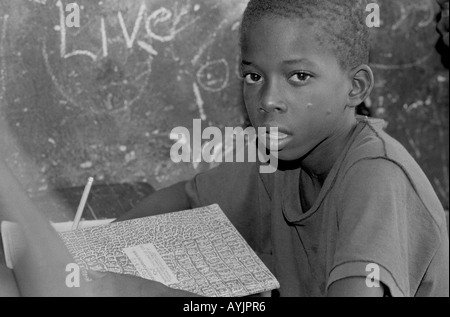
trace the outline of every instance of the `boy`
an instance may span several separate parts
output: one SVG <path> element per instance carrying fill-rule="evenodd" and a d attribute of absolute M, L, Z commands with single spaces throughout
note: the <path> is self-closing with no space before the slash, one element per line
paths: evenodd
<path fill-rule="evenodd" d="M 383 131 L 383 121 L 355 118 L 355 108 L 369 96 L 374 84 L 373 74 L 368 64 L 368 36 L 360 1 L 338 0 L 323 1 L 311 0 L 251 0 L 245 12 L 242 25 L 242 73 L 244 80 L 244 99 L 253 127 L 278 127 L 278 134 L 266 134 L 267 141 L 278 146 L 279 170 L 273 174 L 259 174 L 256 163 L 224 164 L 187 182 L 178 184 L 154 194 L 121 220 L 147 216 L 160 212 L 169 212 L 218 203 L 237 228 L 275 274 L 281 285 L 280 296 L 448 296 L 449 284 L 448 236 L 443 208 L 423 172 L 403 147 Z M 128 289 L 139 289 L 142 295 L 186 295 L 156 283 L 107 274 L 93 283 L 97 290 L 112 290 L 126 284 Z"/>

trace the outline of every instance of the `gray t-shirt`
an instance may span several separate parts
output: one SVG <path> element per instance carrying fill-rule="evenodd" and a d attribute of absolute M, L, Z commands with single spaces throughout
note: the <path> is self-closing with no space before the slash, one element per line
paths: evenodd
<path fill-rule="evenodd" d="M 218 203 L 243 236 L 258 253 L 281 283 L 280 296 L 324 296 L 333 282 L 350 277 L 362 277 L 367 279 L 369 286 L 377 286 L 377 278 L 388 288 L 392 296 L 449 296 L 449 242 L 444 211 L 431 185 L 418 165 L 401 145 L 382 130 L 384 122 L 380 120 L 365 119 L 360 122 L 353 135 L 330 172 L 314 205 L 308 210 L 302 210 L 299 193 L 299 181 L 301 170 L 297 168 L 280 170 L 273 174 L 259 174 L 257 164 L 247 163 L 236 163 L 224 164 L 215 169 L 198 175 L 185 186 L 191 207 L 196 207 Z"/>

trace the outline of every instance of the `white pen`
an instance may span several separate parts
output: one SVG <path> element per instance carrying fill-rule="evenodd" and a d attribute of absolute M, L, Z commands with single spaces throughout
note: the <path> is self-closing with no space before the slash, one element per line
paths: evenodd
<path fill-rule="evenodd" d="M 93 177 L 90 177 L 85 187 L 81 200 L 76 213 L 74 221 L 72 226 L 72 230 L 76 230 L 78 227 L 86 204 L 94 179 Z"/>

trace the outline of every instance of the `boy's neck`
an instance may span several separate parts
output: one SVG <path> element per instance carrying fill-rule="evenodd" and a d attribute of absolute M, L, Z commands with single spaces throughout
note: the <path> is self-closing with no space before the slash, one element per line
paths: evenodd
<path fill-rule="evenodd" d="M 316 184 L 323 185 L 329 173 L 352 136 L 357 124 L 356 117 L 345 124 L 342 125 L 342 128 L 338 129 L 335 134 L 321 143 L 301 161 L 300 165 L 303 171 L 307 173 Z"/>

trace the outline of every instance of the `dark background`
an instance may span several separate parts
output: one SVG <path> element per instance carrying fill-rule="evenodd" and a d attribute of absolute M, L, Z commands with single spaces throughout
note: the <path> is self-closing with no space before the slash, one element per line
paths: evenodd
<path fill-rule="evenodd" d="M 3 154 L 30 194 L 35 195 L 53 188 L 83 186 L 89 176 L 95 176 L 97 184 L 146 182 L 158 189 L 190 177 L 213 166 L 205 164 L 174 164 L 170 158 L 170 149 L 174 142 L 169 137 L 170 131 L 177 126 L 191 127 L 193 118 L 203 118 L 204 126 L 239 126 L 245 124 L 246 118 L 240 90 L 241 84 L 238 74 L 238 30 L 240 18 L 247 0 L 78 0 L 81 9 L 81 28 L 66 29 L 66 43 L 64 52 L 59 8 L 55 0 L 0 0 L 0 116 L 5 119 L 17 142 L 0 135 Z M 382 28 L 373 29 L 371 64 L 376 76 L 376 89 L 361 112 L 388 120 L 387 131 L 406 146 L 425 171 L 443 204 L 448 210 L 449 192 L 448 156 L 449 152 L 448 71 L 442 58 L 445 48 L 435 27 L 440 10 L 435 0 L 380 0 Z M 125 35 L 120 23 L 119 11 L 127 28 Z M 62 56 L 78 51 L 77 55 Z M 64 5 L 72 1 L 63 0 Z M 107 42 L 107 53 L 103 48 Z"/>

